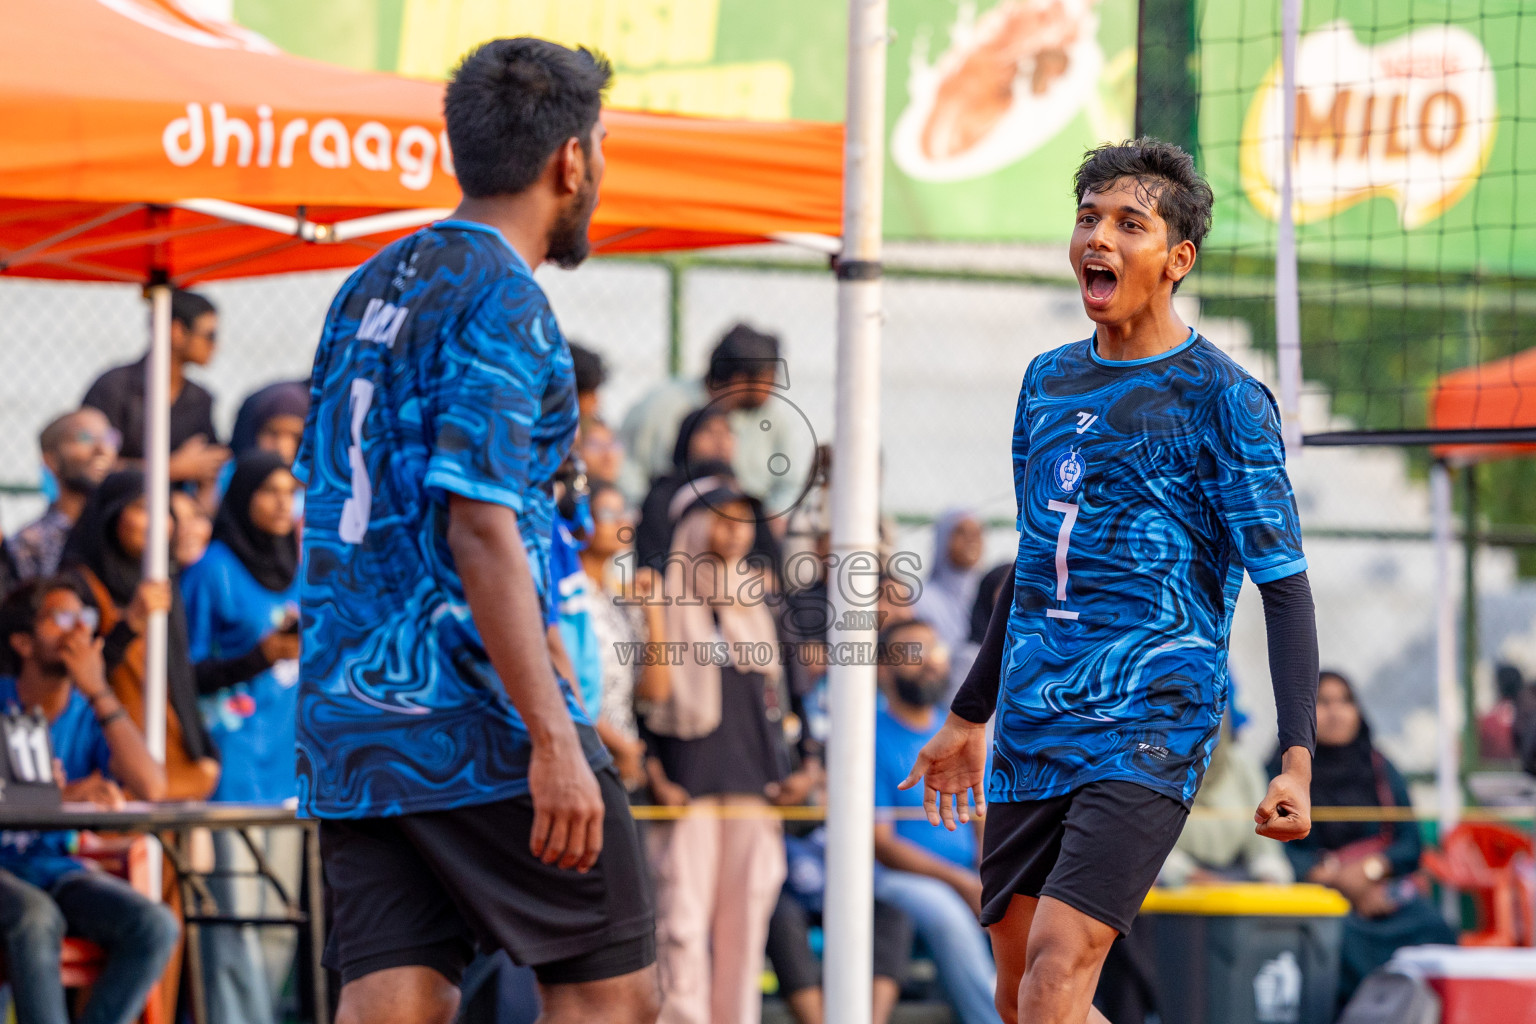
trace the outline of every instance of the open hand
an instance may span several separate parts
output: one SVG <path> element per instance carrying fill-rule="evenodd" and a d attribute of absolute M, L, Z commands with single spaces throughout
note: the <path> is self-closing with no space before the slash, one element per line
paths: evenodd
<path fill-rule="evenodd" d="M 937 826 L 942 824 L 951 831 L 970 821 L 972 801 L 977 817 L 985 817 L 985 787 L 986 729 L 984 724 L 972 723 L 950 712 L 942 728 L 923 746 L 909 775 L 897 788 L 903 790 L 913 787 L 921 779 L 924 784 L 923 806 L 930 824 Z"/>

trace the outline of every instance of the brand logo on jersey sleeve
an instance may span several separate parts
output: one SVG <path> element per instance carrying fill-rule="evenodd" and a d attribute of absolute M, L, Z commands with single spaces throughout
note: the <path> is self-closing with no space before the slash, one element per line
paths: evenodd
<path fill-rule="evenodd" d="M 1078 487 L 1085 473 L 1086 466 L 1080 455 L 1074 451 L 1068 451 L 1056 460 L 1053 471 L 1056 482 L 1062 491 L 1070 493 Z"/>

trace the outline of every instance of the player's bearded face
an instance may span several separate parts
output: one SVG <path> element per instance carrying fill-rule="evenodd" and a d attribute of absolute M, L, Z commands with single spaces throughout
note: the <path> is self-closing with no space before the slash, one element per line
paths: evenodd
<path fill-rule="evenodd" d="M 583 185 L 571 198 L 549 231 L 547 260 L 565 269 L 573 269 L 585 260 L 590 253 L 588 233 L 591 218 L 597 202 L 598 190 L 589 162 Z"/>
<path fill-rule="evenodd" d="M 1098 190 L 1085 193 L 1081 201 L 1069 251 L 1071 263 L 1079 281 L 1081 298 L 1089 318 L 1098 323 L 1119 324 L 1145 312 L 1154 301 L 1167 302 L 1163 289 L 1171 288 L 1170 267 L 1172 257 L 1166 221 L 1156 213 L 1156 194 L 1129 177 Z"/>

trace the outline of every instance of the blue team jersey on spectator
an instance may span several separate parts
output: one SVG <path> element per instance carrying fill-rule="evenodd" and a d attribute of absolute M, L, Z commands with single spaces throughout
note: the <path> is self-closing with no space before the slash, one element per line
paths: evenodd
<path fill-rule="evenodd" d="M 923 746 L 941 727 L 944 718 L 936 714 L 931 729 L 915 730 L 897 719 L 884 705 L 877 712 L 875 743 L 875 799 L 877 808 L 922 808 L 924 790 L 920 785 L 904 791 L 896 788 L 906 777 Z M 975 832 L 968 826 L 958 827 L 955 831 L 931 826 L 926 819 L 904 819 L 894 822 L 895 832 L 899 837 L 967 869 L 975 869 L 977 865 Z"/>
<path fill-rule="evenodd" d="M 1266 388 L 1193 330 L 1188 340 L 1163 356 L 1115 363 L 1098 357 L 1092 337 L 1036 357 L 1025 374 L 1017 409 L 1013 456 L 1020 539 L 996 723 L 989 800 L 1018 801 L 1057 797 L 1093 781 L 1127 780 L 1189 804 L 1199 786 L 1228 700 L 1227 654 L 1232 613 L 1245 571 L 1259 584 L 1305 570 L 1298 516 L 1286 469 L 1275 402 Z"/>
<path fill-rule="evenodd" d="M 85 865 L 69 856 L 74 844 L 75 833 L 70 831 L 26 831 L 0 830 L 0 867 L 27 882 L 46 890 L 71 873 L 85 869 Z M 69 699 L 62 714 L 50 726 L 49 733 L 54 756 L 62 763 L 66 781 L 77 781 L 95 773 L 110 777 L 111 750 L 88 701 L 71 686 Z M 30 712 L 21 706 L 14 677 L 4 676 L 0 678 L 0 710 L 8 712 Z"/>
<path fill-rule="evenodd" d="M 584 706 L 594 720 L 601 704 L 603 675 L 600 641 L 593 620 L 592 601 L 597 599 L 580 560 L 580 545 L 573 537 L 565 521 L 557 519 L 552 537 L 551 568 L 556 617 L 562 639 L 577 677 L 576 684 Z"/>
<path fill-rule="evenodd" d="M 297 699 L 298 663 L 280 662 L 251 679 L 202 698 L 200 702 L 209 731 L 220 753 L 223 770 L 213 800 L 280 804 L 298 793 L 293 758 Z M 180 583 L 188 620 L 191 656 L 194 662 L 212 658 L 227 659 L 245 655 L 282 624 L 290 609 L 297 609 L 299 590 L 297 578 L 288 589 L 277 593 L 262 586 L 223 541 L 214 540 L 200 560 L 183 572 Z"/>
<path fill-rule="evenodd" d="M 296 729 L 300 807 L 309 815 L 338 818 L 384 816 L 488 803 L 526 793 L 529 749 L 526 727 L 507 697 L 472 618 L 447 540 L 449 494 L 502 505 L 515 511 L 540 601 L 547 613 L 551 597 L 548 548 L 555 514 L 550 484 L 576 433 L 577 411 L 571 356 L 545 296 L 525 263 L 495 228 L 472 222 L 444 220 L 391 244 L 353 274 L 332 303 L 317 351 L 307 423 L 295 473 L 307 488 L 301 594 L 303 639 Z M 561 685 L 575 720 L 587 722 L 567 685 Z"/>

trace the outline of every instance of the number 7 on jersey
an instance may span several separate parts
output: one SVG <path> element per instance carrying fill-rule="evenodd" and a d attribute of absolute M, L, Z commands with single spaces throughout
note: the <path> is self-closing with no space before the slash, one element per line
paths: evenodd
<path fill-rule="evenodd" d="M 1068 577 L 1067 555 L 1070 542 L 1070 536 L 1079 513 L 1079 504 L 1048 500 L 1048 510 L 1063 513 L 1063 520 L 1059 529 L 1055 557 L 1055 567 L 1057 580 L 1056 597 L 1059 602 L 1065 602 Z M 1080 613 L 1062 608 L 1046 609 L 1046 617 L 1072 620 L 1078 619 Z"/>

